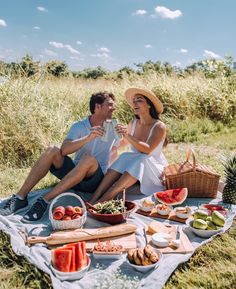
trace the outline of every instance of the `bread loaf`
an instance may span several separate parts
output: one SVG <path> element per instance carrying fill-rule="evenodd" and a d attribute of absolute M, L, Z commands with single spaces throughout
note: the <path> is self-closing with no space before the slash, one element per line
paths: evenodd
<path fill-rule="evenodd" d="M 107 227 L 104 227 L 96 229 L 78 229 L 71 231 L 63 231 L 52 233 L 50 236 L 46 237 L 35 237 L 33 236 L 28 238 L 27 242 L 28 244 L 41 243 L 45 243 L 50 245 L 54 245 L 63 244 L 81 241 L 106 238 L 124 235 L 135 232 L 137 228 L 137 226 L 133 224 L 129 224 L 127 223 L 125 224 L 115 225 Z"/>

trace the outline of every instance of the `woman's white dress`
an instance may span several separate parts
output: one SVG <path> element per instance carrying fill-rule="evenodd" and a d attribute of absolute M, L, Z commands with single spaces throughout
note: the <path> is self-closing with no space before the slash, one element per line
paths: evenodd
<path fill-rule="evenodd" d="M 164 189 L 161 180 L 162 175 L 164 167 L 167 165 L 167 161 L 162 151 L 164 140 L 164 138 L 155 149 L 149 154 L 145 154 L 138 151 L 135 147 L 131 145 L 131 152 L 122 153 L 119 158 L 114 162 L 110 168 L 122 174 L 125 172 L 127 172 L 135 178 L 140 181 L 140 191 L 146 195 L 150 195 L 156 192 Z M 131 135 L 134 135 L 137 119 L 133 121 L 131 131 Z M 157 124 L 157 121 L 150 130 L 147 140 L 147 142 L 150 137 L 154 128 Z"/>

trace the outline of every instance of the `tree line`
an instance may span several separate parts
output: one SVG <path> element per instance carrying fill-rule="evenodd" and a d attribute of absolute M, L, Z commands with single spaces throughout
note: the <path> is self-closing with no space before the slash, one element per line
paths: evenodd
<path fill-rule="evenodd" d="M 67 77 L 71 76 L 75 78 L 94 79 L 103 77 L 108 78 L 122 79 L 126 77 L 145 74 L 152 72 L 160 74 L 172 75 L 174 74 L 180 77 L 184 77 L 190 74 L 201 73 L 206 77 L 214 78 L 218 76 L 229 76 L 235 73 L 232 66 L 234 59 L 230 56 L 226 56 L 223 60 L 215 59 L 202 60 L 194 63 L 184 68 L 177 67 L 167 62 L 155 61 L 149 60 L 143 63 L 134 64 L 135 68 L 125 66 L 116 71 L 110 71 L 100 66 L 93 68 L 86 68 L 80 71 L 71 71 L 66 63 L 61 61 L 55 60 L 50 61 L 44 64 L 40 63 L 40 61 L 34 61 L 32 56 L 26 54 L 19 63 L 13 62 L 7 63 L 3 61 L 0 61 L 0 75 L 10 77 L 31 77 L 38 74 L 43 74 L 56 77 Z"/>

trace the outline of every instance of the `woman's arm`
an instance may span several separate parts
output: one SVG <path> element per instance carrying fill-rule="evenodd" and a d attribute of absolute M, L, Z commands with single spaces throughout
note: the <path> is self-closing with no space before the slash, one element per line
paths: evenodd
<path fill-rule="evenodd" d="M 123 135 L 126 140 L 131 144 L 139 151 L 142 153 L 148 154 L 152 152 L 159 144 L 165 136 L 166 134 L 166 127 L 164 123 L 160 122 L 154 127 L 154 128 L 151 135 L 146 143 L 139 140 L 127 132 L 127 133 Z"/>

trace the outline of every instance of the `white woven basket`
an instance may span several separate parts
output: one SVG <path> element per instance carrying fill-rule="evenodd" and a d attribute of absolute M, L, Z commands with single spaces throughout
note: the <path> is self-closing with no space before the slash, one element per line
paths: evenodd
<path fill-rule="evenodd" d="M 73 193 L 68 192 L 64 192 L 66 193 L 61 194 L 54 199 L 51 203 L 49 209 L 49 217 L 53 230 L 64 230 L 81 228 L 85 222 L 87 217 L 87 212 L 86 207 L 82 198 L 77 195 Z M 64 206 L 64 207 L 68 205 L 77 206 L 77 205 L 82 206 L 83 214 L 80 218 L 72 220 L 54 220 L 53 217 L 53 209 L 58 206 L 60 206 L 60 205 Z M 72 196 L 74 200 L 72 202 L 71 199 Z M 67 197 L 70 197 L 69 201 Z"/>

